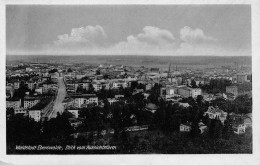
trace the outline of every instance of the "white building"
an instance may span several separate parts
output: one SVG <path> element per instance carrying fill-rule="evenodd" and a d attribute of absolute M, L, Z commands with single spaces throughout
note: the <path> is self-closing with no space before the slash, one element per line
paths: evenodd
<path fill-rule="evenodd" d="M 94 104 L 98 105 L 98 98 L 94 93 L 93 95 L 91 94 L 87 95 L 84 95 L 72 96 L 73 100 L 73 104 L 77 106 L 78 107 L 82 107 L 82 105 Z"/>
<path fill-rule="evenodd" d="M 101 83 L 92 83 L 94 90 L 97 91 L 101 90 L 103 86 L 102 85 Z"/>
<path fill-rule="evenodd" d="M 20 109 L 17 109 L 13 112 L 16 114 L 23 114 L 27 113 L 27 110 L 23 108 L 18 108 Z"/>
<path fill-rule="evenodd" d="M 124 81 L 116 81 L 118 82 L 114 82 L 112 86 L 112 88 L 117 89 L 121 88 L 119 87 L 127 88 L 128 86 L 128 84 Z"/>
<path fill-rule="evenodd" d="M 36 88 L 35 91 L 37 93 L 42 94 L 43 92 L 43 88 L 41 86 L 40 88 Z"/>
<path fill-rule="evenodd" d="M 68 109 L 69 112 L 72 113 L 72 114 L 74 118 L 78 118 L 79 114 L 78 111 L 80 110 L 74 109 Z"/>
<path fill-rule="evenodd" d="M 112 104 L 119 101 L 118 99 L 113 98 L 109 98 L 107 99 L 110 104 Z"/>
<path fill-rule="evenodd" d="M 29 117 L 33 119 L 37 122 L 39 122 L 41 119 L 41 110 L 29 110 Z"/>
<path fill-rule="evenodd" d="M 225 121 L 227 116 L 227 112 L 225 112 L 217 107 L 209 106 L 208 109 L 204 114 L 205 115 L 203 116 L 208 115 L 210 119 L 217 119 L 215 118 L 219 119 L 224 125 L 224 121 Z"/>
<path fill-rule="evenodd" d="M 41 101 L 40 100 L 39 98 L 25 98 L 24 103 L 24 108 L 26 109 L 30 108 L 34 106 Z"/>
<path fill-rule="evenodd" d="M 190 123 L 185 123 L 187 124 L 180 124 L 180 132 L 190 132 L 191 130 L 191 128 Z"/>

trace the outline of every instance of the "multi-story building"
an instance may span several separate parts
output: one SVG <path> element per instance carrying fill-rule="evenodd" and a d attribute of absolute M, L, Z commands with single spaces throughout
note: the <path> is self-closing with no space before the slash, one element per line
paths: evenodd
<path fill-rule="evenodd" d="M 36 83 L 32 81 L 28 81 L 27 84 L 29 89 L 32 90 L 36 88 L 37 87 L 37 83 Z"/>
<path fill-rule="evenodd" d="M 6 99 L 6 108 L 13 108 L 15 110 L 20 109 L 21 105 L 21 99 L 17 100 L 12 100 L 8 99 L 7 101 Z"/>
<path fill-rule="evenodd" d="M 15 82 L 14 83 L 14 89 L 19 89 L 20 87 L 20 83 L 21 82 L 17 81 Z"/>
<path fill-rule="evenodd" d="M 90 82 L 81 82 L 83 83 L 79 83 L 79 86 L 83 88 L 84 89 L 89 90 L 90 84 Z"/>
<path fill-rule="evenodd" d="M 247 85 L 243 84 L 238 84 L 240 85 L 231 86 L 227 86 L 226 88 L 226 92 L 227 94 L 231 94 L 235 96 L 233 97 L 237 97 L 239 95 L 249 94 L 251 93 L 251 89 L 250 84 Z"/>
<path fill-rule="evenodd" d="M 29 110 L 29 117 L 33 119 L 37 122 L 39 122 L 41 119 L 41 110 Z"/>
<path fill-rule="evenodd" d="M 196 98 L 197 96 L 202 94 L 202 90 L 199 88 L 194 88 L 184 87 L 180 87 L 182 88 L 178 88 L 177 93 L 183 97 L 191 97 Z"/>
<path fill-rule="evenodd" d="M 11 98 L 13 97 L 14 93 L 14 87 L 12 86 L 6 86 L 6 95 L 8 95 L 9 94 Z"/>
<path fill-rule="evenodd" d="M 94 90 L 97 91 L 101 90 L 103 86 L 101 83 L 92 83 Z"/>
<path fill-rule="evenodd" d="M 77 106 L 78 107 L 82 107 L 82 105 L 94 104 L 98 105 L 98 97 L 94 94 L 84 94 L 82 95 L 72 95 L 71 97 L 73 100 L 73 104 Z"/>
<path fill-rule="evenodd" d="M 128 86 L 127 82 L 123 81 L 116 81 L 118 82 L 114 82 L 112 86 L 112 88 L 117 89 L 121 87 L 125 88 L 129 87 Z"/>
<path fill-rule="evenodd" d="M 242 73 L 238 74 L 237 75 L 237 83 L 243 83 L 247 81 L 247 75 Z"/>
<path fill-rule="evenodd" d="M 227 86 L 226 89 L 226 93 L 230 93 L 234 95 L 235 97 L 238 96 L 238 86 Z"/>
<path fill-rule="evenodd" d="M 30 108 L 34 106 L 41 101 L 40 100 L 38 97 L 26 97 L 24 100 L 24 108 L 26 109 Z"/>

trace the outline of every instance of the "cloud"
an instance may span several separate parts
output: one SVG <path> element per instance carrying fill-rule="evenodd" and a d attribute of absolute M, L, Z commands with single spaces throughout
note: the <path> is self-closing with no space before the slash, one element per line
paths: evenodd
<path fill-rule="evenodd" d="M 170 31 L 158 28 L 158 27 L 147 26 L 143 28 L 143 33 L 138 34 L 136 37 L 132 36 L 129 36 L 127 40 L 130 41 L 137 41 L 142 42 L 153 45 L 161 45 L 166 43 L 173 42 L 175 38 L 174 37 L 172 33 Z"/>
<path fill-rule="evenodd" d="M 97 25 L 95 26 L 89 26 L 78 28 L 74 28 L 72 29 L 70 34 L 66 34 L 60 35 L 58 36 L 58 40 L 54 41 L 54 46 L 63 47 L 70 47 L 68 48 L 75 47 L 94 47 L 98 46 L 103 45 L 106 40 L 107 36 L 104 30 L 101 26 Z"/>
<path fill-rule="evenodd" d="M 154 54 L 160 52 L 163 48 L 166 52 L 166 50 L 171 49 L 175 47 L 175 38 L 173 34 L 170 31 L 163 29 L 158 28 L 158 27 L 147 26 L 143 28 L 143 32 L 138 34 L 135 36 L 131 35 L 127 37 L 126 41 L 123 41 L 116 44 L 110 47 L 110 50 L 120 53 L 126 52 L 126 54 Z"/>
<path fill-rule="evenodd" d="M 193 29 L 187 26 L 183 28 L 180 31 L 180 39 L 185 42 L 190 43 L 195 43 L 197 44 L 201 42 L 212 41 L 216 41 L 216 39 L 210 36 L 206 36 L 203 31 L 204 30 L 198 29 Z"/>
<path fill-rule="evenodd" d="M 127 36 L 125 40 L 121 41 L 115 43 L 109 42 L 109 36 L 107 36 L 105 30 L 101 26 L 97 25 L 98 26 L 89 26 L 78 28 L 72 29 L 70 34 L 59 35 L 57 40 L 50 44 L 46 46 L 42 49 L 42 54 L 81 54 L 92 55 L 96 54 L 105 55 L 164 55 L 172 56 L 177 55 L 244 55 L 240 53 L 247 53 L 243 50 L 228 50 L 218 45 L 218 40 L 210 36 L 204 34 L 203 29 L 193 29 L 187 26 L 179 30 L 179 38 L 175 38 L 174 34 L 169 30 L 151 26 L 145 26 L 140 33 L 135 35 L 131 35 Z"/>

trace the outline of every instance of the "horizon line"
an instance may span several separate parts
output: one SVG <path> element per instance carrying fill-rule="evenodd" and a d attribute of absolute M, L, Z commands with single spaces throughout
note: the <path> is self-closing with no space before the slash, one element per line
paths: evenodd
<path fill-rule="evenodd" d="M 143 56 L 160 57 L 177 57 L 186 56 L 190 57 L 192 56 L 196 57 L 200 56 L 205 57 L 252 57 L 252 55 L 154 55 L 148 55 L 132 54 L 120 54 L 122 55 L 116 54 L 115 55 L 109 54 L 110 55 L 106 54 L 68 54 L 70 55 L 66 54 L 6 54 L 6 58 L 8 56 Z"/>

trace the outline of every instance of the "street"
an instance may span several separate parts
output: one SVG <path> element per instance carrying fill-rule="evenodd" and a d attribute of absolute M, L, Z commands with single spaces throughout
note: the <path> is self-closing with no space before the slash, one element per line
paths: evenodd
<path fill-rule="evenodd" d="M 63 101 L 66 95 L 66 89 L 65 85 L 63 81 L 63 77 L 58 77 L 58 88 L 59 86 L 57 96 L 55 100 L 52 113 L 51 112 L 49 118 L 55 118 L 57 116 L 57 112 L 61 113 L 59 114 L 63 113 L 64 109 L 63 104 L 62 106 L 62 101 Z"/>

